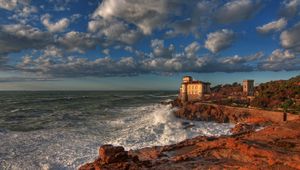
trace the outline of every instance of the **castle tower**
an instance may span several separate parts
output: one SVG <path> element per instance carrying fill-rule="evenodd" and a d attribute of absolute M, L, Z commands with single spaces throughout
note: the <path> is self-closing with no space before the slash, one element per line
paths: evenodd
<path fill-rule="evenodd" d="M 188 93 L 187 84 L 191 82 L 192 82 L 192 77 L 190 76 L 184 76 L 182 80 L 181 88 L 181 92 L 180 97 L 181 95 L 181 101 L 184 102 L 188 101 Z"/>
<path fill-rule="evenodd" d="M 191 76 L 184 76 L 182 80 L 182 83 L 189 83 L 193 81 L 191 80 L 193 80 Z"/>
<path fill-rule="evenodd" d="M 254 96 L 254 80 L 243 80 L 243 93 L 248 96 Z"/>
<path fill-rule="evenodd" d="M 187 87 L 187 83 L 182 83 L 181 88 L 181 101 L 184 102 L 188 101 Z"/>

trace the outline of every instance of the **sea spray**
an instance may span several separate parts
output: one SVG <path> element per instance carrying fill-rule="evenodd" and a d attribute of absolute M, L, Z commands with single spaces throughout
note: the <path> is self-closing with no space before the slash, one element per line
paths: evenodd
<path fill-rule="evenodd" d="M 207 122 L 196 122 L 179 119 L 174 117 L 173 110 L 170 105 L 161 105 L 160 102 L 174 99 L 178 92 L 33 92 L 1 92 L 2 99 L 0 103 L 0 169 L 75 169 L 81 164 L 94 160 L 97 156 L 97 148 L 104 144 L 110 143 L 124 146 L 128 149 L 135 149 L 157 145 L 163 145 L 175 143 L 185 139 L 200 135 L 214 136 L 231 134 L 229 132 L 232 125 Z M 185 127 L 190 124 L 189 128 Z"/>
<path fill-rule="evenodd" d="M 154 104 L 136 108 L 131 110 L 132 118 L 127 117 L 120 120 L 115 120 L 110 123 L 114 124 L 117 122 L 121 122 L 126 124 L 121 131 L 117 132 L 116 136 L 117 137 L 108 142 L 115 145 L 121 145 L 128 149 L 138 149 L 138 148 L 154 146 L 165 145 L 177 143 L 186 139 L 201 135 L 213 136 L 228 135 L 230 134 L 230 128 L 233 126 L 230 124 L 222 124 L 210 122 L 203 122 L 189 121 L 181 119 L 176 118 L 173 114 L 174 109 L 169 105 Z M 185 128 L 184 124 L 187 124 L 191 126 L 190 128 Z"/>

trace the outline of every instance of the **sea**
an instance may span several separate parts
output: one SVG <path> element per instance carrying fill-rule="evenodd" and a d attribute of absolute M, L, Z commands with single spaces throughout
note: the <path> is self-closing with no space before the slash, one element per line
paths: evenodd
<path fill-rule="evenodd" d="M 177 96 L 177 91 L 38 91 L 16 91 L 12 92 L 4 91 L 0 93 L 0 169 L 25 170 L 36 170 L 40 169 L 44 170 L 53 169 L 63 170 L 76 169 L 81 165 L 87 162 L 92 161 L 98 156 L 98 148 L 104 144 L 123 145 L 127 150 L 153 146 L 158 146 L 172 144 L 201 135 L 204 136 L 212 136 L 229 135 L 233 124 L 195 121 L 188 121 L 174 117 L 173 112 L 177 109 L 160 103 L 175 99 Z M 189 128 L 185 127 L 190 124 Z"/>

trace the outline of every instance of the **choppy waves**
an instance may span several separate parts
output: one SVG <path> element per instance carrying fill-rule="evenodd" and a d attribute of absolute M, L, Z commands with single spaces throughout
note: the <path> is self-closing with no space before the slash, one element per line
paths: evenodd
<path fill-rule="evenodd" d="M 108 143 L 125 146 L 126 149 L 135 149 L 152 146 L 173 144 L 184 140 L 190 138 L 201 135 L 208 136 L 213 136 L 230 135 L 231 124 L 224 124 L 209 122 L 204 122 L 188 121 L 176 118 L 172 115 L 173 110 L 170 105 L 164 105 L 156 104 L 154 105 L 145 106 L 143 107 L 133 108 L 129 110 L 124 110 L 124 112 L 128 112 L 128 117 L 111 121 L 111 125 L 121 129 L 120 131 L 116 132 L 116 136 L 111 139 Z"/>
<path fill-rule="evenodd" d="M 97 149 L 100 145 L 108 143 L 125 146 L 126 149 L 136 149 L 149 146 L 173 144 L 199 135 L 212 136 L 229 135 L 232 124 L 222 124 L 207 122 L 199 122 L 187 121 L 175 118 L 172 113 L 174 111 L 171 106 L 158 104 L 160 101 L 172 98 L 175 95 L 155 94 L 148 94 L 144 96 L 140 94 L 124 95 L 117 94 L 107 100 L 99 100 L 101 96 L 86 97 L 79 103 L 70 102 L 55 104 L 56 108 L 51 109 L 51 103 L 49 106 L 50 111 L 44 112 L 45 105 L 36 106 L 32 105 L 25 105 L 29 108 L 34 107 L 35 112 L 33 113 L 29 110 L 25 110 L 21 108 L 8 109 L 7 114 L 0 114 L 0 121 L 8 126 L 0 127 L 0 169 L 75 169 L 80 165 L 86 162 L 91 161 L 97 156 Z M 12 123 L 19 124 L 19 128 L 15 129 L 8 125 Z M 15 116 L 21 116 L 17 120 Z M 118 100 L 122 100 L 119 105 Z"/>

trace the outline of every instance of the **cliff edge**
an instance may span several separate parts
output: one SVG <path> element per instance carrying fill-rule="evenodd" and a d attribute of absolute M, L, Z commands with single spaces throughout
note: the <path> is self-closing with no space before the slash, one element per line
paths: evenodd
<path fill-rule="evenodd" d="M 224 122 L 233 122 L 237 124 L 232 130 L 233 135 L 216 138 L 200 136 L 192 139 L 188 139 L 177 144 L 165 146 L 145 148 L 136 150 L 125 151 L 123 147 L 119 146 L 105 145 L 101 146 L 99 150 L 99 157 L 94 162 L 85 164 L 79 168 L 80 170 L 117 169 L 124 170 L 130 169 L 134 170 L 141 169 L 153 169 L 157 170 L 176 169 L 300 169 L 300 120 L 298 115 L 288 115 L 288 121 L 283 121 L 282 117 L 282 113 L 277 112 L 273 113 L 266 113 L 255 110 L 233 108 L 229 108 L 207 104 L 195 103 L 190 103 L 183 105 L 175 102 L 171 103 L 179 108 L 175 115 L 182 118 L 211 121 Z"/>

